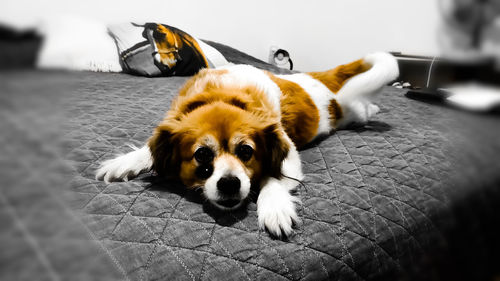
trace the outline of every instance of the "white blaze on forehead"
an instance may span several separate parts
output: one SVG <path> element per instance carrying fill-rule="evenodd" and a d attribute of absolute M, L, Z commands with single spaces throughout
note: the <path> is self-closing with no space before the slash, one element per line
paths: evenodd
<path fill-rule="evenodd" d="M 244 168 L 242 165 L 235 157 L 228 154 L 224 154 L 214 160 L 214 170 L 211 176 L 207 179 L 205 183 L 204 190 L 205 195 L 209 200 L 216 201 L 220 200 L 221 198 L 218 192 L 217 185 L 218 180 L 225 176 L 233 176 L 237 177 L 240 181 L 241 187 L 240 185 L 239 199 L 243 199 L 247 197 L 249 193 L 250 189 L 250 180 L 246 173 Z"/>
<path fill-rule="evenodd" d="M 279 117 L 280 115 L 280 102 L 281 92 L 279 88 L 264 71 L 261 70 L 249 65 L 238 65 L 230 64 L 217 69 L 226 69 L 228 72 L 215 78 L 215 82 L 222 86 L 228 86 L 241 85 L 242 87 L 247 86 L 253 86 L 265 93 L 269 101 L 274 107 Z"/>

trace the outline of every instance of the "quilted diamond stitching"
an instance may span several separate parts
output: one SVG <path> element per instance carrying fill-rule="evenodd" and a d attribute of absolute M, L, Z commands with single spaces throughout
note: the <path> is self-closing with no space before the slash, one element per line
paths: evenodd
<path fill-rule="evenodd" d="M 305 172 L 304 188 L 296 193 L 304 204 L 298 208 L 302 223 L 288 242 L 273 240 L 264 232 L 258 230 L 254 203 L 250 203 L 246 212 L 231 214 L 214 214 L 190 193 L 172 188 L 171 183 L 151 181 L 151 173 L 133 181 L 108 185 L 92 180 L 99 161 L 112 157 L 114 153 L 127 150 L 127 142 L 139 146 L 146 140 L 184 78 L 152 79 L 120 75 L 87 73 L 78 79 L 75 90 L 69 91 L 68 117 L 65 123 L 63 146 L 70 172 L 69 191 L 74 195 L 70 205 L 78 209 L 81 225 L 101 249 L 104 258 L 123 275 L 120 279 L 156 279 L 177 277 L 193 280 L 230 277 L 225 270 L 236 269 L 236 274 L 246 279 L 318 280 L 335 278 L 359 280 L 376 278 L 390 274 L 406 274 L 412 265 L 419 265 L 421 256 L 447 235 L 442 232 L 442 221 L 449 217 L 451 195 L 448 179 L 451 168 L 447 135 L 443 134 L 429 120 L 441 119 L 444 123 L 455 115 L 445 110 L 434 110 L 424 104 L 412 103 L 400 96 L 401 92 L 386 88 L 381 99 L 381 112 L 367 129 L 339 132 L 319 144 L 300 152 Z M 43 123 L 43 119 L 28 125 L 37 115 L 34 110 L 17 119 L 2 111 L 8 126 L 36 142 L 36 134 L 28 132 Z M 21 205 L 10 204 L 20 213 L 34 239 L 46 242 L 40 235 L 47 229 L 33 220 L 29 210 L 23 210 Z M 0 141 L 5 144 L 6 153 L 15 157 L 19 149 L 2 134 Z M 6 188 L 3 196 L 17 203 L 23 196 Z M 55 262 L 56 248 L 41 248 L 49 262 Z M 36 179 L 19 180 L 19 185 L 31 185 Z M 62 234 L 51 240 L 64 239 L 68 242 L 74 242 Z M 65 279 L 60 267 L 54 267 L 53 271 Z M 14 99 L 7 104 L 15 107 L 22 103 Z M 248 241 L 248 246 L 240 246 L 234 241 Z M 22 169 L 29 169 L 34 164 L 24 162 Z M 4 165 L 13 175 L 22 174 Z M 0 237 L 10 237 L 3 230 Z M 39 202 L 39 206 L 46 206 L 47 202 Z M 414 118 L 420 114 L 426 117 Z"/>

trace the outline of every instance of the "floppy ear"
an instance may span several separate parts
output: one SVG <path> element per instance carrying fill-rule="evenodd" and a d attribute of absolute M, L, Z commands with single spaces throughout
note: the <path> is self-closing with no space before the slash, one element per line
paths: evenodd
<path fill-rule="evenodd" d="M 175 150 L 175 146 L 173 142 L 173 134 L 167 129 L 161 126 L 160 126 L 155 129 L 153 136 L 149 139 L 148 144 L 151 152 L 153 163 L 153 169 L 161 176 L 167 176 L 169 177 L 178 175 L 179 167 L 179 162 L 175 160 L 177 159 L 177 154 Z"/>
<path fill-rule="evenodd" d="M 263 159 L 263 172 L 269 176 L 277 178 L 281 178 L 282 175 L 281 170 L 283 160 L 285 159 L 287 155 L 289 150 L 289 146 L 283 137 L 283 133 L 280 129 L 277 124 L 273 124 L 268 126 L 263 130 L 264 136 L 264 141 L 266 148 L 265 160 Z"/>

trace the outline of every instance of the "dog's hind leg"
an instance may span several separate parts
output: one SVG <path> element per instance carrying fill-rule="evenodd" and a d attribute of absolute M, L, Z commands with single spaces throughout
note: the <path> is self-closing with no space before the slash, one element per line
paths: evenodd
<path fill-rule="evenodd" d="M 340 106 L 344 117 L 335 124 L 337 129 L 342 128 L 352 123 L 365 124 L 374 115 L 379 112 L 379 107 L 370 102 L 373 95 L 379 92 L 384 85 L 397 78 L 399 71 L 397 61 L 392 55 L 385 53 L 374 53 L 352 64 L 362 64 L 364 68 L 359 68 L 360 72 L 356 74 L 350 73 L 349 78 L 342 82 L 342 85 L 335 96 L 335 100 Z"/>

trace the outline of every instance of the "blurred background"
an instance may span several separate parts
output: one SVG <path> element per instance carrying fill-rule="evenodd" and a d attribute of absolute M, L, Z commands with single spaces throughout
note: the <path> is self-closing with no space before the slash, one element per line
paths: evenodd
<path fill-rule="evenodd" d="M 376 50 L 395 51 L 413 55 L 433 55 L 469 48 L 471 44 L 500 56 L 500 36 L 498 14 L 500 4 L 496 1 L 452 0 L 424 0 L 420 1 L 400 0 L 369 1 L 361 0 L 317 1 L 311 3 L 295 0 L 290 1 L 284 0 L 270 1 L 260 0 L 244 3 L 227 0 L 203 1 L 168 1 L 148 0 L 139 2 L 131 0 L 117 1 L 74 1 L 54 0 L 42 1 L 20 0 L 3 0 L 0 12 L 0 22 L 21 30 L 35 27 L 45 20 L 61 15 L 74 15 L 95 19 L 108 24 L 130 21 L 155 21 L 178 27 L 200 38 L 225 43 L 265 61 L 272 45 L 286 49 L 294 60 L 297 70 L 308 71 L 326 69 Z"/>
<path fill-rule="evenodd" d="M 91 0 L 87 1 L 75 1 L 53 0 L 43 1 L 21 0 L 2 0 L 2 7 L 0 11 L 0 22 L 7 24 L 19 29 L 34 28 L 43 21 L 61 15 L 75 15 L 98 20 L 108 24 L 132 21 L 147 21 L 158 22 L 177 27 L 197 37 L 226 44 L 267 62 L 271 46 L 277 46 L 288 51 L 297 70 L 304 71 L 323 70 L 353 60 L 375 51 L 398 51 L 415 55 L 435 55 L 439 53 L 438 40 L 438 31 L 442 23 L 437 1 L 433 0 L 412 1 L 408 0 L 391 0 L 377 1 L 355 0 L 321 1 L 308 2 L 297 0 L 279 0 L 273 1 L 259 0 L 246 2 L 226 0 L 204 1 L 190 0 L 184 1 L 154 0 L 136 1 L 132 0 L 110 1 Z"/>
<path fill-rule="evenodd" d="M 451 81 L 481 78 L 489 83 L 497 81 L 500 56 L 500 0 L 429 0 L 415 1 L 403 0 L 366 1 L 362 0 L 316 1 L 312 4 L 297 0 L 289 1 L 284 0 L 270 1 L 260 0 L 244 3 L 227 0 L 203 1 L 165 1 L 147 0 L 140 3 L 131 0 L 119 1 L 104 1 L 92 0 L 83 2 L 56 0 L 41 1 L 19 0 L 3 0 L 0 12 L 0 25 L 25 35 L 30 31 L 40 35 L 45 24 L 63 16 L 71 16 L 98 22 L 106 25 L 128 22 L 158 22 L 177 27 L 199 38 L 225 44 L 267 62 L 277 63 L 273 58 L 277 50 L 284 50 L 292 62 L 294 70 L 303 71 L 325 70 L 376 51 L 392 52 L 398 56 L 401 69 L 401 81 L 419 87 L 438 87 Z M 432 62 L 437 59 L 448 61 L 439 65 L 444 68 L 433 73 L 432 82 L 427 78 Z M 0 56 L 0 65 L 8 63 L 9 56 Z M 281 67 L 291 68 L 286 58 Z M 25 60 L 29 60 L 29 55 L 25 55 Z"/>

